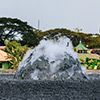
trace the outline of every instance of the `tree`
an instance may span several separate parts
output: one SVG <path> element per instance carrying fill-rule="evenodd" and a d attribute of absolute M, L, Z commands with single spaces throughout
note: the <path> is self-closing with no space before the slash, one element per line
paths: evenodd
<path fill-rule="evenodd" d="M 84 45 L 89 45 L 89 48 L 93 48 L 91 49 L 96 48 L 100 48 L 100 35 L 98 34 L 90 34 L 79 32 L 83 30 L 81 29 L 76 28 L 76 32 L 66 29 L 62 28 L 55 28 L 57 29 L 52 29 L 47 31 L 41 32 L 39 36 L 41 37 L 41 40 L 45 35 L 47 38 L 48 39 L 55 39 L 57 35 L 59 35 L 60 32 L 60 36 L 65 36 L 69 38 L 70 38 L 70 39 L 72 42 L 74 47 L 78 45 L 80 40 L 81 40 Z"/>
<path fill-rule="evenodd" d="M 12 68 L 16 69 L 18 66 L 20 62 L 23 58 L 23 57 L 28 49 L 30 49 L 26 46 L 21 46 L 21 44 L 16 42 L 17 41 L 11 41 L 13 42 L 8 42 L 6 46 L 5 50 L 8 54 L 8 58 L 10 58 L 14 60 L 9 62 L 12 64 Z"/>
<path fill-rule="evenodd" d="M 42 31 L 40 35 L 42 36 L 40 37 L 47 36 L 48 39 L 53 39 L 57 38 L 58 35 L 58 37 L 65 36 L 71 39 L 72 42 L 74 46 L 78 45 L 78 44 L 80 40 L 80 38 L 78 34 L 80 34 L 75 32 L 74 32 L 70 30 L 62 28 L 61 29 L 57 28 L 57 29 L 50 30 L 43 32 Z"/>
<path fill-rule="evenodd" d="M 81 33 L 79 32 L 83 30 L 78 28 L 77 28 L 73 29 L 78 33 Z"/>
<path fill-rule="evenodd" d="M 36 34 L 32 31 L 35 30 L 32 26 L 28 25 L 27 22 L 24 22 L 16 18 L 12 19 L 14 18 L 10 18 L 2 17 L 4 18 L 0 18 L 0 42 L 1 44 L 0 45 L 4 45 L 4 41 L 7 40 L 11 40 L 9 41 L 16 39 L 18 39 L 18 37 L 22 38 L 20 39 L 20 43 L 23 45 L 33 46 L 37 45 L 37 37 L 36 39 L 37 35 L 38 34 Z"/>

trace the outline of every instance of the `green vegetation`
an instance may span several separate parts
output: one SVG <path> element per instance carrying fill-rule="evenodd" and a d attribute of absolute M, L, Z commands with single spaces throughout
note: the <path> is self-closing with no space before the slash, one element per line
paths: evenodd
<path fill-rule="evenodd" d="M 8 42 L 6 46 L 5 50 L 8 54 L 8 58 L 14 59 L 12 60 L 14 61 L 8 61 L 12 64 L 12 68 L 15 69 L 17 68 L 19 64 L 26 52 L 29 48 L 26 46 L 21 46 L 20 43 L 15 42 L 17 41 L 11 41 L 13 42 Z"/>
<path fill-rule="evenodd" d="M 75 31 L 72 31 L 64 28 L 60 28 L 52 29 L 47 31 L 41 32 L 43 31 L 38 30 L 27 24 L 27 22 L 24 22 L 16 18 L 10 18 L 2 17 L 4 18 L 0 18 L 0 43 L 1 47 L 3 45 L 4 47 L 6 39 L 7 40 L 10 41 L 16 40 L 22 45 L 27 45 L 29 47 L 33 46 L 37 46 L 38 45 L 40 40 L 43 39 L 44 36 L 47 36 L 48 39 L 52 38 L 52 39 L 56 38 L 56 34 L 57 36 L 60 32 L 60 36 L 66 36 L 71 39 L 74 46 L 78 45 L 80 40 L 81 40 L 84 45 L 89 45 L 89 48 L 99 48 L 100 46 L 100 35 L 98 34 L 87 34 L 82 32 L 82 29 L 80 29 L 76 28 Z M 20 37 L 20 39 L 17 38 Z"/>
<path fill-rule="evenodd" d="M 100 48 L 100 35 L 98 34 L 89 34 L 80 32 L 81 30 L 81 29 L 76 31 L 76 32 L 66 29 L 62 28 L 61 29 L 59 28 L 55 29 L 49 30 L 48 31 L 42 32 L 39 34 L 39 38 L 41 39 L 44 37 L 42 36 L 47 36 L 48 39 L 51 38 L 53 39 L 56 38 L 55 36 L 60 33 L 61 35 L 59 36 L 66 36 L 71 39 L 72 42 L 74 47 L 78 45 L 80 40 L 82 41 L 83 45 L 88 45 L 89 47 L 87 48 Z"/>
<path fill-rule="evenodd" d="M 24 22 L 18 19 L 9 18 L 3 17 L 4 18 L 0 18 L 0 45 L 2 46 L 3 45 L 4 46 L 5 45 L 5 41 L 8 40 L 9 41 L 16 40 L 16 39 L 20 41 L 18 42 L 22 44 L 20 45 L 28 45 L 29 47 L 34 46 L 38 45 L 37 44 L 37 34 L 34 33 L 34 31 L 35 29 L 31 26 L 26 23 L 28 22 Z M 20 36 L 20 40 L 18 39 Z"/>
<path fill-rule="evenodd" d="M 76 28 L 75 31 L 73 31 L 63 28 L 59 28 L 48 30 L 43 32 L 40 30 L 38 30 L 27 24 L 27 22 L 24 22 L 16 18 L 10 18 L 2 17 L 4 18 L 0 18 L 0 46 L 2 46 L 6 45 L 5 51 L 10 55 L 7 56 L 11 58 L 14 60 L 9 62 L 12 64 L 12 68 L 16 69 L 17 68 L 19 63 L 22 59 L 26 52 L 29 48 L 37 46 L 41 40 L 42 40 L 45 35 L 47 39 L 57 39 L 58 37 L 65 36 L 69 38 L 71 40 L 74 47 L 78 45 L 80 40 L 81 40 L 84 46 L 88 45 L 89 47 L 87 48 L 92 48 L 92 49 L 100 47 L 100 35 L 98 34 L 91 34 L 83 33 L 81 29 Z M 82 64 L 83 65 L 84 65 L 89 69 L 100 69 L 100 62 L 95 60 L 91 60 L 87 58 L 85 59 L 87 60 L 80 59 Z M 75 47 L 74 49 L 76 50 Z M 60 36 L 57 36 L 58 35 Z"/>
<path fill-rule="evenodd" d="M 88 67 L 86 68 L 89 69 L 94 69 L 97 70 L 95 69 L 100 69 L 100 61 L 99 60 L 95 60 L 87 58 L 84 60 L 81 58 L 80 59 L 82 66 Z"/>

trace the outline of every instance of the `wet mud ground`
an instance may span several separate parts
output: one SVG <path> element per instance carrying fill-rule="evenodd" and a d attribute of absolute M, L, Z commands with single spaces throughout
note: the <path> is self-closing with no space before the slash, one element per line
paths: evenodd
<path fill-rule="evenodd" d="M 67 81 L 40 81 L 24 80 L 17 80 L 13 78 L 13 75 L 7 75 L 1 74 L 0 77 L 0 100 L 100 100 L 100 75 L 89 75 L 90 79 L 91 80 L 85 81 Z"/>

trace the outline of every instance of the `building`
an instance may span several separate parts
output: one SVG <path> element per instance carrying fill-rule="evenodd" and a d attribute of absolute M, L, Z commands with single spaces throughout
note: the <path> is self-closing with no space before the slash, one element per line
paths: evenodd
<path fill-rule="evenodd" d="M 8 62 L 12 60 L 12 59 L 7 58 L 7 53 L 2 50 L 0 50 L 0 69 L 7 69 L 11 67 L 11 64 Z"/>
<path fill-rule="evenodd" d="M 81 43 L 79 44 L 75 47 L 78 53 L 87 53 L 88 50 L 91 50 L 87 48 Z"/>
<path fill-rule="evenodd" d="M 5 48 L 5 46 L 0 46 L 0 50 L 4 50 Z"/>
<path fill-rule="evenodd" d="M 78 44 L 75 48 L 78 53 L 78 58 L 81 58 L 85 60 L 86 58 L 87 57 L 91 59 L 93 59 L 100 60 L 100 55 L 96 54 L 92 54 L 91 52 L 92 50 L 86 47 L 80 42 L 80 44 Z"/>

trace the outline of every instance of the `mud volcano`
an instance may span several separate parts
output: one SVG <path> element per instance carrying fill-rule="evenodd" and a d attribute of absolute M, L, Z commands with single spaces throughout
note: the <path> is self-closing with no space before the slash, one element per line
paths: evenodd
<path fill-rule="evenodd" d="M 40 80 L 66 80 L 70 79 L 75 80 L 83 80 L 88 78 L 85 72 L 82 70 L 81 65 L 77 57 L 77 53 L 75 52 L 74 52 L 72 44 L 70 40 L 71 39 L 69 39 L 65 37 L 62 37 L 56 40 L 45 40 L 45 39 L 41 41 L 39 45 L 34 49 L 33 50 L 29 50 L 25 56 L 22 61 L 19 65 L 18 69 L 16 73 L 15 78 L 19 79 L 23 79 Z"/>
<path fill-rule="evenodd" d="M 93 76 L 88 75 L 88 77 L 82 69 L 78 59 L 77 58 L 77 53 L 74 52 L 72 44 L 68 38 L 64 37 L 63 37 L 56 40 L 42 40 L 38 46 L 35 49 L 31 50 L 28 51 L 23 60 L 20 64 L 14 78 L 13 75 L 0 75 L 0 100 L 100 100 L 100 75 L 91 75 Z M 89 80 L 87 80 L 88 78 L 89 76 Z"/>

